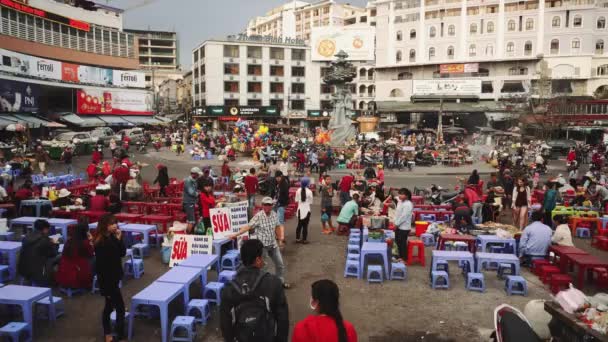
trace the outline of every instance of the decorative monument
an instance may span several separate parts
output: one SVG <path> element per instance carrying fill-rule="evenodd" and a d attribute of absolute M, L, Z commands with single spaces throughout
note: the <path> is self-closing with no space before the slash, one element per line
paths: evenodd
<path fill-rule="evenodd" d="M 352 64 L 346 61 L 347 55 L 344 51 L 340 51 L 336 56 L 338 60 L 331 62 L 330 71 L 323 79 L 326 84 L 335 86 L 335 93 L 332 100 L 333 105 L 333 109 L 328 127 L 331 133 L 330 145 L 334 146 L 340 146 L 344 145 L 346 141 L 356 136 L 356 130 L 352 123 L 351 117 L 353 112 L 352 101 L 352 97 L 349 85 L 356 76 L 356 70 Z"/>

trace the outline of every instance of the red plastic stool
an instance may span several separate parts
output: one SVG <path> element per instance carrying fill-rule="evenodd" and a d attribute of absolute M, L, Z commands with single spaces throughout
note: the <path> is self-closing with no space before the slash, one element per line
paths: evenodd
<path fill-rule="evenodd" d="M 545 284 L 547 284 L 550 282 L 552 275 L 561 273 L 561 270 L 556 266 L 550 265 L 546 265 L 541 267 L 540 272 L 540 277 L 541 281 Z"/>
<path fill-rule="evenodd" d="M 608 269 L 601 267 L 597 267 L 593 269 L 593 271 L 596 275 L 596 282 L 597 286 L 601 289 L 608 289 Z"/>
<path fill-rule="evenodd" d="M 421 264 L 421 266 L 425 266 L 425 264 L 424 243 L 420 240 L 410 240 L 412 241 L 408 241 L 407 245 L 408 251 L 408 257 L 407 264 L 408 266 L 415 262 L 417 262 Z M 413 252 L 414 248 L 417 248 L 417 255 L 415 256 L 414 257 Z"/>
<path fill-rule="evenodd" d="M 592 238 L 591 245 L 596 247 L 602 250 L 608 250 L 608 237 L 604 236 L 602 236 L 594 235 Z"/>
<path fill-rule="evenodd" d="M 551 263 L 549 260 L 543 259 L 534 259 L 536 260 L 532 260 L 532 265 L 531 269 L 532 273 L 538 276 L 540 276 L 540 268 L 543 266 L 547 265 L 551 265 Z"/>
<path fill-rule="evenodd" d="M 340 236 L 345 235 L 349 235 L 350 233 L 350 227 L 346 225 L 342 224 L 339 224 L 338 227 L 336 234 Z"/>
<path fill-rule="evenodd" d="M 551 277 L 550 284 L 551 293 L 556 294 L 562 289 L 566 289 L 568 288 L 570 283 L 572 283 L 572 279 L 569 275 L 563 274 L 553 274 Z"/>

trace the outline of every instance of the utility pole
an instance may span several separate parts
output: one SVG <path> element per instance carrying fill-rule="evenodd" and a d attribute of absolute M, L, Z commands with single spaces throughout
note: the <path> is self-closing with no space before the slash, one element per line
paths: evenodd
<path fill-rule="evenodd" d="M 440 106 L 438 115 L 438 119 L 437 138 L 438 142 L 441 143 L 443 142 L 443 131 L 442 126 L 443 106 L 443 96 L 441 96 L 440 99 Z"/>

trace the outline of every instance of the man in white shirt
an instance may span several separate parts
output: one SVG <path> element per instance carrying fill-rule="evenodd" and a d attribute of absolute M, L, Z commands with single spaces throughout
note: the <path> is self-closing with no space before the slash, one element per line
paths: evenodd
<path fill-rule="evenodd" d="M 396 208 L 394 223 L 397 228 L 395 237 L 398 248 L 400 260 L 405 263 L 407 259 L 407 240 L 411 229 L 411 225 L 413 209 L 413 205 L 410 200 L 411 196 L 411 192 L 406 188 L 401 188 L 398 192 L 398 197 L 399 201 Z"/>
<path fill-rule="evenodd" d="M 0 185 L 0 201 L 4 201 L 8 199 L 8 195 L 7 192 L 4 187 Z"/>

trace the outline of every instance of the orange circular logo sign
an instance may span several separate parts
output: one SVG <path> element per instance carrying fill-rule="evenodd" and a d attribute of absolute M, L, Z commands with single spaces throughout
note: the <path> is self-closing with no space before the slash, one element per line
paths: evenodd
<path fill-rule="evenodd" d="M 355 49 L 359 49 L 363 47 L 364 43 L 362 39 L 358 37 L 357 37 L 353 39 L 353 43 L 352 44 Z"/>
<path fill-rule="evenodd" d="M 320 41 L 317 47 L 317 51 L 321 56 L 326 57 L 328 58 L 333 56 L 335 52 L 336 46 L 334 41 L 326 39 L 325 39 L 321 41 Z"/>

